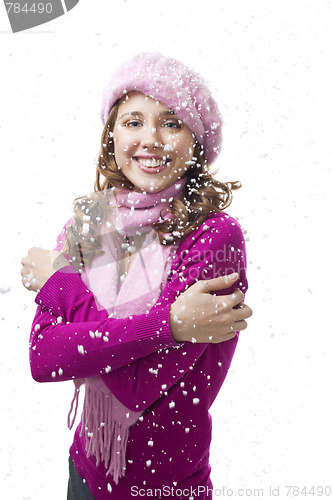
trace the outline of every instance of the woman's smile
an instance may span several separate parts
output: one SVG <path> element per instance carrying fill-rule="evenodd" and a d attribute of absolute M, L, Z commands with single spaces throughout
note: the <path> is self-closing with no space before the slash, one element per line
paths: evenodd
<path fill-rule="evenodd" d="M 137 163 L 139 168 L 144 172 L 149 174 L 153 174 L 158 173 L 166 168 L 170 163 L 171 159 L 165 157 L 155 156 L 137 156 L 132 159 Z"/>
<path fill-rule="evenodd" d="M 170 109 L 163 104 L 139 92 L 130 92 L 120 103 L 113 134 L 115 159 L 117 166 L 126 177 L 132 182 L 135 190 L 142 191 L 158 192 L 170 186 L 185 174 L 192 160 L 195 142 L 195 138 L 186 124 Z"/>

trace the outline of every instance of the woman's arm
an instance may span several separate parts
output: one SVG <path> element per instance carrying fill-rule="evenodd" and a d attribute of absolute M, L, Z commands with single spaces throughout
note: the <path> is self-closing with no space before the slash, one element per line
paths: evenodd
<path fill-rule="evenodd" d="M 173 345 L 178 345 L 171 337 L 169 323 L 169 305 L 149 313 L 122 319 L 108 318 L 106 310 L 98 310 L 92 292 L 86 288 L 78 273 L 60 271 L 53 274 L 37 295 L 35 301 L 39 304 L 33 321 L 30 339 L 30 362 L 33 379 L 41 382 L 63 380 L 88 377 L 101 374 L 128 364 L 159 349 Z"/>
<path fill-rule="evenodd" d="M 32 271 L 38 278 L 33 289 L 41 282 L 40 289 L 34 301 L 38 304 L 32 326 L 30 338 L 30 362 L 33 379 L 41 382 L 46 381 L 68 380 L 74 378 L 82 378 L 108 372 L 115 367 L 123 366 L 166 346 L 177 345 L 170 333 L 169 320 L 169 308 L 165 307 L 148 315 L 133 316 L 123 319 L 108 318 L 107 310 L 97 308 L 94 295 L 86 286 L 74 267 L 69 265 L 57 268 L 51 261 L 63 247 L 66 239 L 66 226 L 70 223 L 71 218 L 65 225 L 57 238 L 57 243 L 52 253 L 38 249 L 30 249 L 34 252 L 29 258 L 21 259 L 25 266 L 21 273 L 24 277 Z M 42 259 L 42 264 L 35 268 Z M 36 258 L 36 263 L 34 268 L 34 258 Z"/>
<path fill-rule="evenodd" d="M 170 333 L 169 316 L 170 303 L 174 302 L 178 295 L 189 286 L 185 278 L 187 272 L 191 272 L 193 282 L 199 279 L 197 264 L 200 260 L 198 252 L 190 252 L 184 245 L 184 254 L 180 260 L 179 265 L 183 264 L 166 288 L 159 301 L 148 314 L 122 319 L 107 318 L 106 311 L 98 311 L 92 293 L 86 288 L 78 274 L 65 272 L 66 268 L 55 273 L 45 284 L 35 299 L 42 307 L 38 308 L 33 324 L 31 339 L 31 367 L 34 378 L 39 381 L 66 380 L 72 378 L 80 378 L 109 372 L 131 363 L 160 349 L 179 345 L 173 339 Z M 192 237 L 189 247 L 193 243 Z M 190 262 L 196 266 L 189 266 Z"/>
<path fill-rule="evenodd" d="M 247 291 L 246 266 L 246 259 L 244 239 L 240 226 L 231 218 L 222 220 L 219 216 L 214 223 L 208 220 L 206 225 L 209 229 L 202 229 L 193 234 L 193 239 L 180 249 L 180 258 L 177 271 L 168 285 L 162 298 L 171 295 L 175 297 L 187 290 L 188 292 L 194 289 L 196 281 L 205 279 L 210 280 L 226 273 L 237 272 L 239 276 L 238 282 L 233 282 L 232 286 L 217 293 L 227 299 L 229 294 L 235 290 L 237 285 L 242 288 L 243 293 Z M 133 411 L 141 411 L 147 408 L 181 379 L 192 368 L 208 347 L 208 343 L 197 343 L 194 336 L 198 336 L 198 322 L 196 318 L 197 328 L 193 328 L 193 322 L 186 327 L 190 330 L 189 336 L 193 334 L 193 342 L 186 342 L 176 348 L 165 349 L 140 359 L 133 363 L 101 377 L 113 394 L 126 406 Z M 229 349 L 228 342 L 224 342 L 219 345 L 226 348 L 225 354 L 232 358 L 234 347 Z M 189 319 L 194 315 L 199 317 L 197 309 L 199 305 L 194 305 L 192 312 L 188 315 Z M 230 340 L 237 335 L 235 330 L 230 336 Z M 179 299 L 172 304 L 171 309 L 177 303 Z"/>

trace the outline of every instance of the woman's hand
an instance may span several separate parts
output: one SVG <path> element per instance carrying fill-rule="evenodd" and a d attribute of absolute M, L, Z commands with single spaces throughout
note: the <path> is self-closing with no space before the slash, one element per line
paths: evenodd
<path fill-rule="evenodd" d="M 242 302 L 244 298 L 244 294 L 238 289 L 230 295 L 219 296 L 209 293 L 229 288 L 238 278 L 238 273 L 227 276 L 223 276 L 206 281 L 201 280 L 191 286 L 177 298 L 170 308 L 170 326 L 172 335 L 176 342 L 190 341 L 201 343 L 219 343 L 235 337 L 237 331 L 244 330 L 247 326 L 245 319 L 249 318 L 252 314 L 251 308 Z"/>
<path fill-rule="evenodd" d="M 38 292 L 46 282 L 57 270 L 71 264 L 60 252 L 47 250 L 35 247 L 33 247 L 28 250 L 28 255 L 20 260 L 23 267 L 21 270 L 22 280 L 22 284 L 27 288 L 32 291 Z"/>

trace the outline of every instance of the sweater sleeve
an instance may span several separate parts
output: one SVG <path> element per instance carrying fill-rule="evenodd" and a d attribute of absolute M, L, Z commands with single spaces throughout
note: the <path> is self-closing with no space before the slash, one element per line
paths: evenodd
<path fill-rule="evenodd" d="M 247 289 L 245 244 L 242 230 L 236 220 L 226 215 L 219 214 L 215 217 L 211 218 L 190 236 L 179 249 L 178 256 L 178 264 L 171 279 L 167 284 L 160 300 L 161 305 L 174 302 L 179 294 L 200 279 L 209 279 L 234 272 L 239 272 L 239 281 L 228 289 L 220 291 L 218 295 L 231 294 L 237 286 L 245 293 Z M 103 381 L 113 393 L 125 406 L 134 411 L 141 411 L 147 408 L 174 385 L 192 368 L 208 347 L 221 350 L 225 366 L 230 364 L 236 345 L 234 339 L 220 344 L 199 344 L 188 342 L 159 351 L 140 359 L 129 365 L 102 376 Z"/>
<path fill-rule="evenodd" d="M 109 318 L 106 310 L 97 308 L 93 293 L 87 288 L 74 267 L 69 265 L 55 272 L 47 281 L 36 296 L 35 301 L 38 305 L 32 325 L 30 337 L 30 365 L 33 378 L 39 382 L 57 381 L 96 376 L 127 365 L 162 348 L 178 345 L 171 336 L 169 321 L 169 304 L 165 302 L 164 307 L 155 308 L 148 313 L 132 316 L 122 319 Z M 64 240 L 64 229 L 57 239 L 57 245 L 54 250 L 61 250 Z"/>

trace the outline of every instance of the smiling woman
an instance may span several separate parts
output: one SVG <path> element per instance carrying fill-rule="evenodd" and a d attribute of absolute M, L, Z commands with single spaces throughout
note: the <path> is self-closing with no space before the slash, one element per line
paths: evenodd
<path fill-rule="evenodd" d="M 36 292 L 37 309 L 30 334 L 30 359 L 32 376 L 39 382 L 74 381 L 76 391 L 71 408 L 76 408 L 80 386 L 85 385 L 84 408 L 70 450 L 68 500 L 127 500 L 140 490 L 140 498 L 152 498 L 151 491 L 158 492 L 154 498 L 169 498 L 169 490 L 174 487 L 186 498 L 190 490 L 199 500 L 210 500 L 212 496 L 209 458 L 212 424 L 209 410 L 225 379 L 238 341 L 239 332 L 246 329 L 252 311 L 243 301 L 247 289 L 245 245 L 242 231 L 237 221 L 223 211 L 231 203 L 233 183 L 224 184 L 214 178 L 209 167 L 220 151 L 222 121 L 217 105 L 203 80 L 194 72 L 179 62 L 159 55 L 143 53 L 116 71 L 103 95 L 101 115 L 104 126 L 97 163 L 94 194 L 75 199 L 74 214 L 58 237 L 54 252 L 33 248 L 22 261 L 22 283 Z"/>

